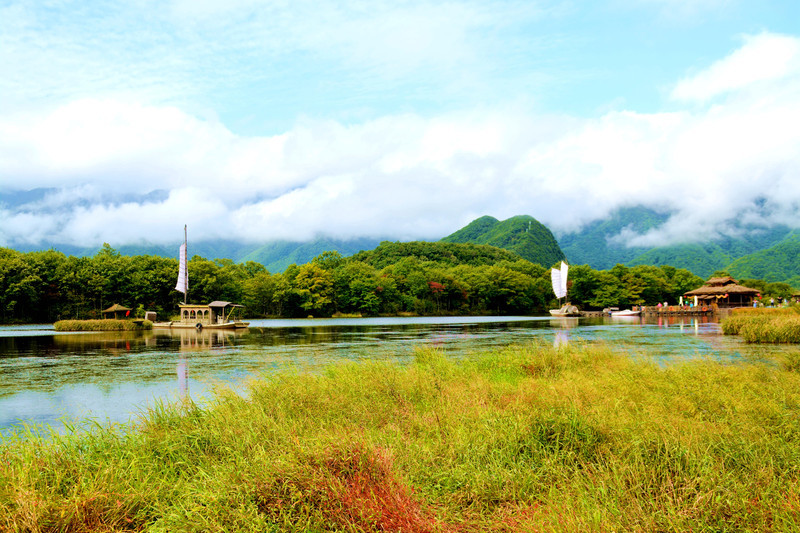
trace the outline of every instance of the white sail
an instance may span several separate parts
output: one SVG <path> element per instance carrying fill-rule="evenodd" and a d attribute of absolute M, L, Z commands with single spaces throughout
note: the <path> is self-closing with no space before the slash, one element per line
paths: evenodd
<path fill-rule="evenodd" d="M 188 293 L 188 268 L 186 254 L 187 256 L 187 245 L 185 243 L 180 246 L 179 259 L 180 266 L 179 267 L 179 272 L 177 284 L 175 288 L 176 291 L 181 292 L 185 295 Z"/>
<path fill-rule="evenodd" d="M 563 298 L 566 294 L 565 286 L 562 282 L 561 275 L 561 271 L 555 268 L 551 270 L 552 288 L 557 298 Z"/>
<path fill-rule="evenodd" d="M 566 297 L 567 291 L 568 265 L 562 261 L 560 271 L 560 278 L 562 291 L 564 296 Z"/>

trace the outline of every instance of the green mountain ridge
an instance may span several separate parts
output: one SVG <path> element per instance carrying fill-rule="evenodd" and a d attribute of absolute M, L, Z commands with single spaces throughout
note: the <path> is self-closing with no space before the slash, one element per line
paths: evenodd
<path fill-rule="evenodd" d="M 578 231 L 562 234 L 556 238 L 550 230 L 531 216 L 521 215 L 501 221 L 491 216 L 480 217 L 437 242 L 453 244 L 469 243 L 494 247 L 508 251 L 512 256 L 483 251 L 485 257 L 513 261 L 520 257 L 548 268 L 565 258 L 573 265 L 585 264 L 596 270 L 607 270 L 618 264 L 630 266 L 647 265 L 684 268 L 707 280 L 717 270 L 726 270 L 737 278 L 784 282 L 800 287 L 800 231 L 784 226 L 764 227 L 740 227 L 740 237 L 726 237 L 707 242 L 654 247 L 625 247 L 617 237 L 624 232 L 643 234 L 664 224 L 671 214 L 640 206 L 619 209 L 606 218 L 589 224 Z M 291 264 L 306 264 L 324 252 L 335 251 L 346 257 L 384 245 L 380 240 L 367 238 L 341 239 L 319 237 L 310 241 L 275 241 L 260 243 L 245 243 L 227 240 L 189 241 L 189 254 L 211 259 L 229 259 L 238 263 L 253 261 L 260 263 L 273 273 L 282 272 Z M 177 259 L 180 240 L 176 239 L 174 245 L 157 245 L 146 243 L 112 246 L 123 255 L 151 255 Z M 468 256 L 457 260 L 458 253 L 444 248 L 428 247 L 424 253 L 407 242 L 405 247 L 383 248 L 380 254 L 415 253 L 439 255 L 440 259 L 448 254 L 455 260 L 472 261 Z M 74 256 L 92 256 L 100 249 L 48 244 L 35 247 L 27 246 L 17 250 L 23 252 L 52 249 Z"/>
<path fill-rule="evenodd" d="M 406 258 L 412 258 L 422 261 L 430 261 L 455 266 L 463 264 L 473 266 L 492 265 L 501 261 L 515 262 L 522 259 L 518 254 L 513 251 L 489 245 L 482 245 L 471 243 L 452 243 L 440 241 L 429 242 L 425 241 L 395 242 L 385 241 L 372 250 L 358 252 L 352 256 L 353 260 L 366 263 L 378 269 L 395 264 Z"/>
<path fill-rule="evenodd" d="M 712 241 L 653 247 L 626 247 L 614 239 L 626 230 L 641 234 L 658 227 L 667 221 L 670 215 L 640 206 L 618 209 L 607 218 L 587 225 L 579 231 L 560 235 L 558 241 L 571 263 L 576 264 L 586 264 L 598 270 L 606 270 L 617 264 L 632 266 L 641 265 L 663 266 L 668 265 L 689 270 L 700 277 L 709 278 L 715 271 L 725 270 L 740 277 L 766 279 L 761 276 L 751 276 L 750 272 L 767 272 L 769 267 L 764 265 L 765 257 L 776 252 L 790 254 L 795 242 L 791 240 L 792 230 L 788 226 L 760 227 L 739 227 L 740 237 L 727 236 Z M 787 281 L 795 277 L 800 278 L 800 265 L 793 267 L 787 263 L 784 268 L 778 268 L 768 277 L 772 281 Z M 788 239 L 787 246 L 780 247 Z M 755 258 L 747 259 L 755 253 Z"/>
<path fill-rule="evenodd" d="M 729 273 L 739 278 L 762 279 L 769 282 L 786 282 L 795 287 L 800 287 L 800 231 L 795 230 L 780 242 L 769 248 L 739 258 L 732 262 L 726 269 Z"/>
<path fill-rule="evenodd" d="M 461 229 L 442 239 L 441 242 L 454 243 L 469 243 L 493 246 L 512 251 L 528 261 L 548 267 L 567 258 L 550 230 L 534 218 L 526 215 L 520 215 L 502 221 L 490 216 L 480 217 Z"/>

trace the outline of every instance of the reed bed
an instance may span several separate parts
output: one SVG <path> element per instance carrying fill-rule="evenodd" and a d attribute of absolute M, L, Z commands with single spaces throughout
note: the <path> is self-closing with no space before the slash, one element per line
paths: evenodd
<path fill-rule="evenodd" d="M 62 320 L 54 323 L 54 327 L 55 331 L 127 331 L 148 330 L 152 329 L 152 322 L 148 320 L 141 321 L 110 319 L 98 319 L 94 320 Z"/>
<path fill-rule="evenodd" d="M 723 332 L 728 335 L 738 335 L 747 342 L 754 343 L 800 343 L 800 306 L 794 306 L 783 308 L 772 308 L 738 309 L 722 321 L 721 326 Z"/>
<path fill-rule="evenodd" d="M 705 360 L 659 365 L 632 359 L 603 346 L 575 345 L 560 349 L 532 343 L 452 361 L 434 349 L 420 349 L 413 364 L 405 366 L 374 362 L 337 365 L 320 374 L 289 372 L 251 381 L 246 399 L 221 389 L 205 409 L 191 403 L 155 405 L 133 426 L 88 429 L 48 438 L 27 431 L 5 437 L 0 446 L 0 531 L 388 531 L 401 532 L 612 531 L 784 531 L 800 529 L 800 374 L 791 366 L 756 362 L 731 365 Z"/>

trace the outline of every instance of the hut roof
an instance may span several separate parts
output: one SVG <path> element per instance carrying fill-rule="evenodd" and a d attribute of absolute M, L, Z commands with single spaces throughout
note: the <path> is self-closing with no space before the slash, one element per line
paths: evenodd
<path fill-rule="evenodd" d="M 131 309 L 115 303 L 115 304 L 110 307 L 102 312 L 105 313 L 109 313 L 121 311 L 127 311 L 131 310 Z"/>
<path fill-rule="evenodd" d="M 716 283 L 712 286 L 711 282 L 714 281 L 726 279 L 726 278 L 712 278 L 706 282 L 703 286 L 683 294 L 685 296 L 722 295 L 731 293 L 755 295 L 759 293 L 759 290 L 738 285 L 733 278 L 727 278 L 727 279 L 733 280 L 733 283 L 723 284 Z"/>
<path fill-rule="evenodd" d="M 722 286 L 726 285 L 737 284 L 736 280 L 730 276 L 726 276 L 722 277 L 712 278 L 706 281 L 705 285 L 710 286 Z"/>

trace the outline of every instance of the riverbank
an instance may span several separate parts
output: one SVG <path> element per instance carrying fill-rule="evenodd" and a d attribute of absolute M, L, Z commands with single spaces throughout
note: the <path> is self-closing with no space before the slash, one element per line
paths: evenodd
<path fill-rule="evenodd" d="M 604 347 L 574 345 L 558 348 L 534 344 L 449 360 L 436 350 L 420 349 L 413 364 L 361 363 L 337 365 L 320 374 L 282 373 L 251 382 L 248 399 L 222 391 L 206 409 L 192 404 L 162 405 L 150 410 L 136 427 L 104 429 L 47 439 L 24 434 L 4 439 L 0 447 L 0 530 L 182 530 L 277 531 L 340 530 L 366 531 L 791 530 L 800 528 L 799 375 L 781 361 L 734 365 L 700 361 L 659 366 L 622 355 Z"/>

